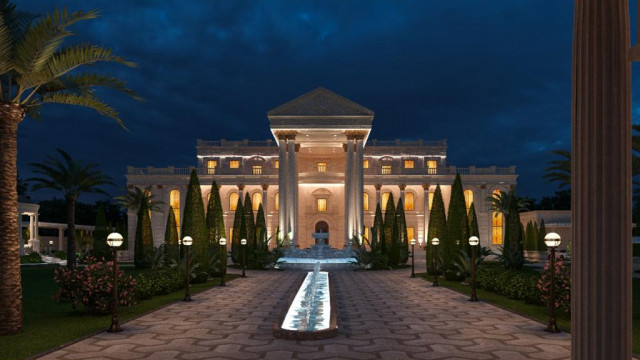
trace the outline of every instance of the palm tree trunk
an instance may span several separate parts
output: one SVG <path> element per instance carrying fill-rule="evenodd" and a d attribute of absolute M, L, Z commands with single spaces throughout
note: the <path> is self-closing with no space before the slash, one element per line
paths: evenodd
<path fill-rule="evenodd" d="M 18 220 L 17 167 L 17 135 L 18 125 L 26 115 L 23 110 L 18 104 L 2 103 L 0 107 L 0 335 L 8 335 L 22 332 L 22 295 L 19 250 Z"/>
<path fill-rule="evenodd" d="M 66 197 L 67 203 L 67 229 L 68 233 L 67 240 L 67 268 L 71 269 L 75 268 L 77 263 L 76 252 L 75 229 L 75 216 L 76 198 L 71 196 Z"/>

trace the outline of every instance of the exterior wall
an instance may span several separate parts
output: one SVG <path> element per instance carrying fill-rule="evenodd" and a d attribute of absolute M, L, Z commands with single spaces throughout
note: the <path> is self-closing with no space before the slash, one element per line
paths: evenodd
<path fill-rule="evenodd" d="M 539 226 L 541 222 L 544 218 L 545 225 L 546 232 L 557 232 L 561 237 L 562 241 L 559 247 L 560 250 L 564 250 L 571 242 L 572 237 L 571 230 L 571 210 L 535 210 L 537 211 L 532 211 L 520 213 L 520 220 L 523 226 L 526 226 L 529 221 L 536 221 Z"/>

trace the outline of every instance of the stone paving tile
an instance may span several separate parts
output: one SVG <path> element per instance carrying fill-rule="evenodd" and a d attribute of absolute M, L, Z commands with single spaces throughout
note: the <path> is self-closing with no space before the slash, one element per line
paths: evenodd
<path fill-rule="evenodd" d="M 425 281 L 409 278 L 409 270 L 363 272 L 357 271 L 331 272 L 337 296 L 339 336 L 317 341 L 293 341 L 274 338 L 272 332 L 274 322 L 305 274 L 293 271 L 248 272 L 249 278 L 233 280 L 225 287 L 217 287 L 194 296 L 194 301 L 189 303 L 179 302 L 122 325 L 125 331 L 118 334 L 101 333 L 41 357 L 46 360 L 95 359 L 237 359 L 242 360 L 265 359 L 480 359 L 570 359 L 570 337 L 567 333 L 549 334 L 543 331 L 544 325 L 482 302 L 469 303 L 466 297 L 444 288 L 435 288 Z"/>

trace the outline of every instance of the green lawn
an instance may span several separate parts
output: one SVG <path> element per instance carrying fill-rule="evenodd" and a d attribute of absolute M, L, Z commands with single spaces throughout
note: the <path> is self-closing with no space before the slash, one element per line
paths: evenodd
<path fill-rule="evenodd" d="M 481 289 L 477 289 L 477 296 L 480 300 L 539 321 L 545 324 L 548 322 L 549 311 L 547 307 L 539 305 L 528 304 L 521 300 L 515 300 Z M 640 279 L 633 279 L 633 352 L 640 355 Z M 472 288 L 468 285 L 463 285 L 459 282 L 445 280 L 442 276 L 438 281 L 440 285 L 470 296 Z M 564 331 L 571 332 L 571 320 L 569 316 L 565 314 L 558 314 L 557 319 L 558 326 Z M 428 281 L 433 281 L 432 275 L 428 276 L 424 273 L 417 274 L 417 276 Z M 542 323 L 541 328 L 546 327 Z"/>
<path fill-rule="evenodd" d="M 21 334 L 10 336 L 0 337 L 0 359 L 22 359 L 56 347 L 84 336 L 107 329 L 110 324 L 110 316 L 95 316 L 87 315 L 81 305 L 77 310 L 72 310 L 70 304 L 59 304 L 52 300 L 51 296 L 57 292 L 57 285 L 53 282 L 54 266 L 23 266 L 22 271 L 24 318 L 24 328 Z M 119 307 L 119 317 L 121 323 L 132 318 L 182 299 L 184 295 L 184 289 L 167 295 L 157 296 L 139 303 L 131 307 Z M 192 285 L 191 290 L 192 295 L 218 285 L 220 280 L 215 278 L 204 283 Z M 132 268 L 123 268 L 128 274 L 133 275 L 147 270 L 139 270 Z M 226 280 L 236 279 L 237 275 L 227 275 Z"/>

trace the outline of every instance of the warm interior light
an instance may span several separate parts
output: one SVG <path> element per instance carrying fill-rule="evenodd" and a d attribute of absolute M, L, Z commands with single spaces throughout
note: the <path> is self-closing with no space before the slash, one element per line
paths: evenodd
<path fill-rule="evenodd" d="M 121 246 L 123 242 L 123 238 L 121 234 L 115 232 L 110 234 L 109 234 L 107 238 L 107 244 L 111 247 L 119 247 Z"/>

